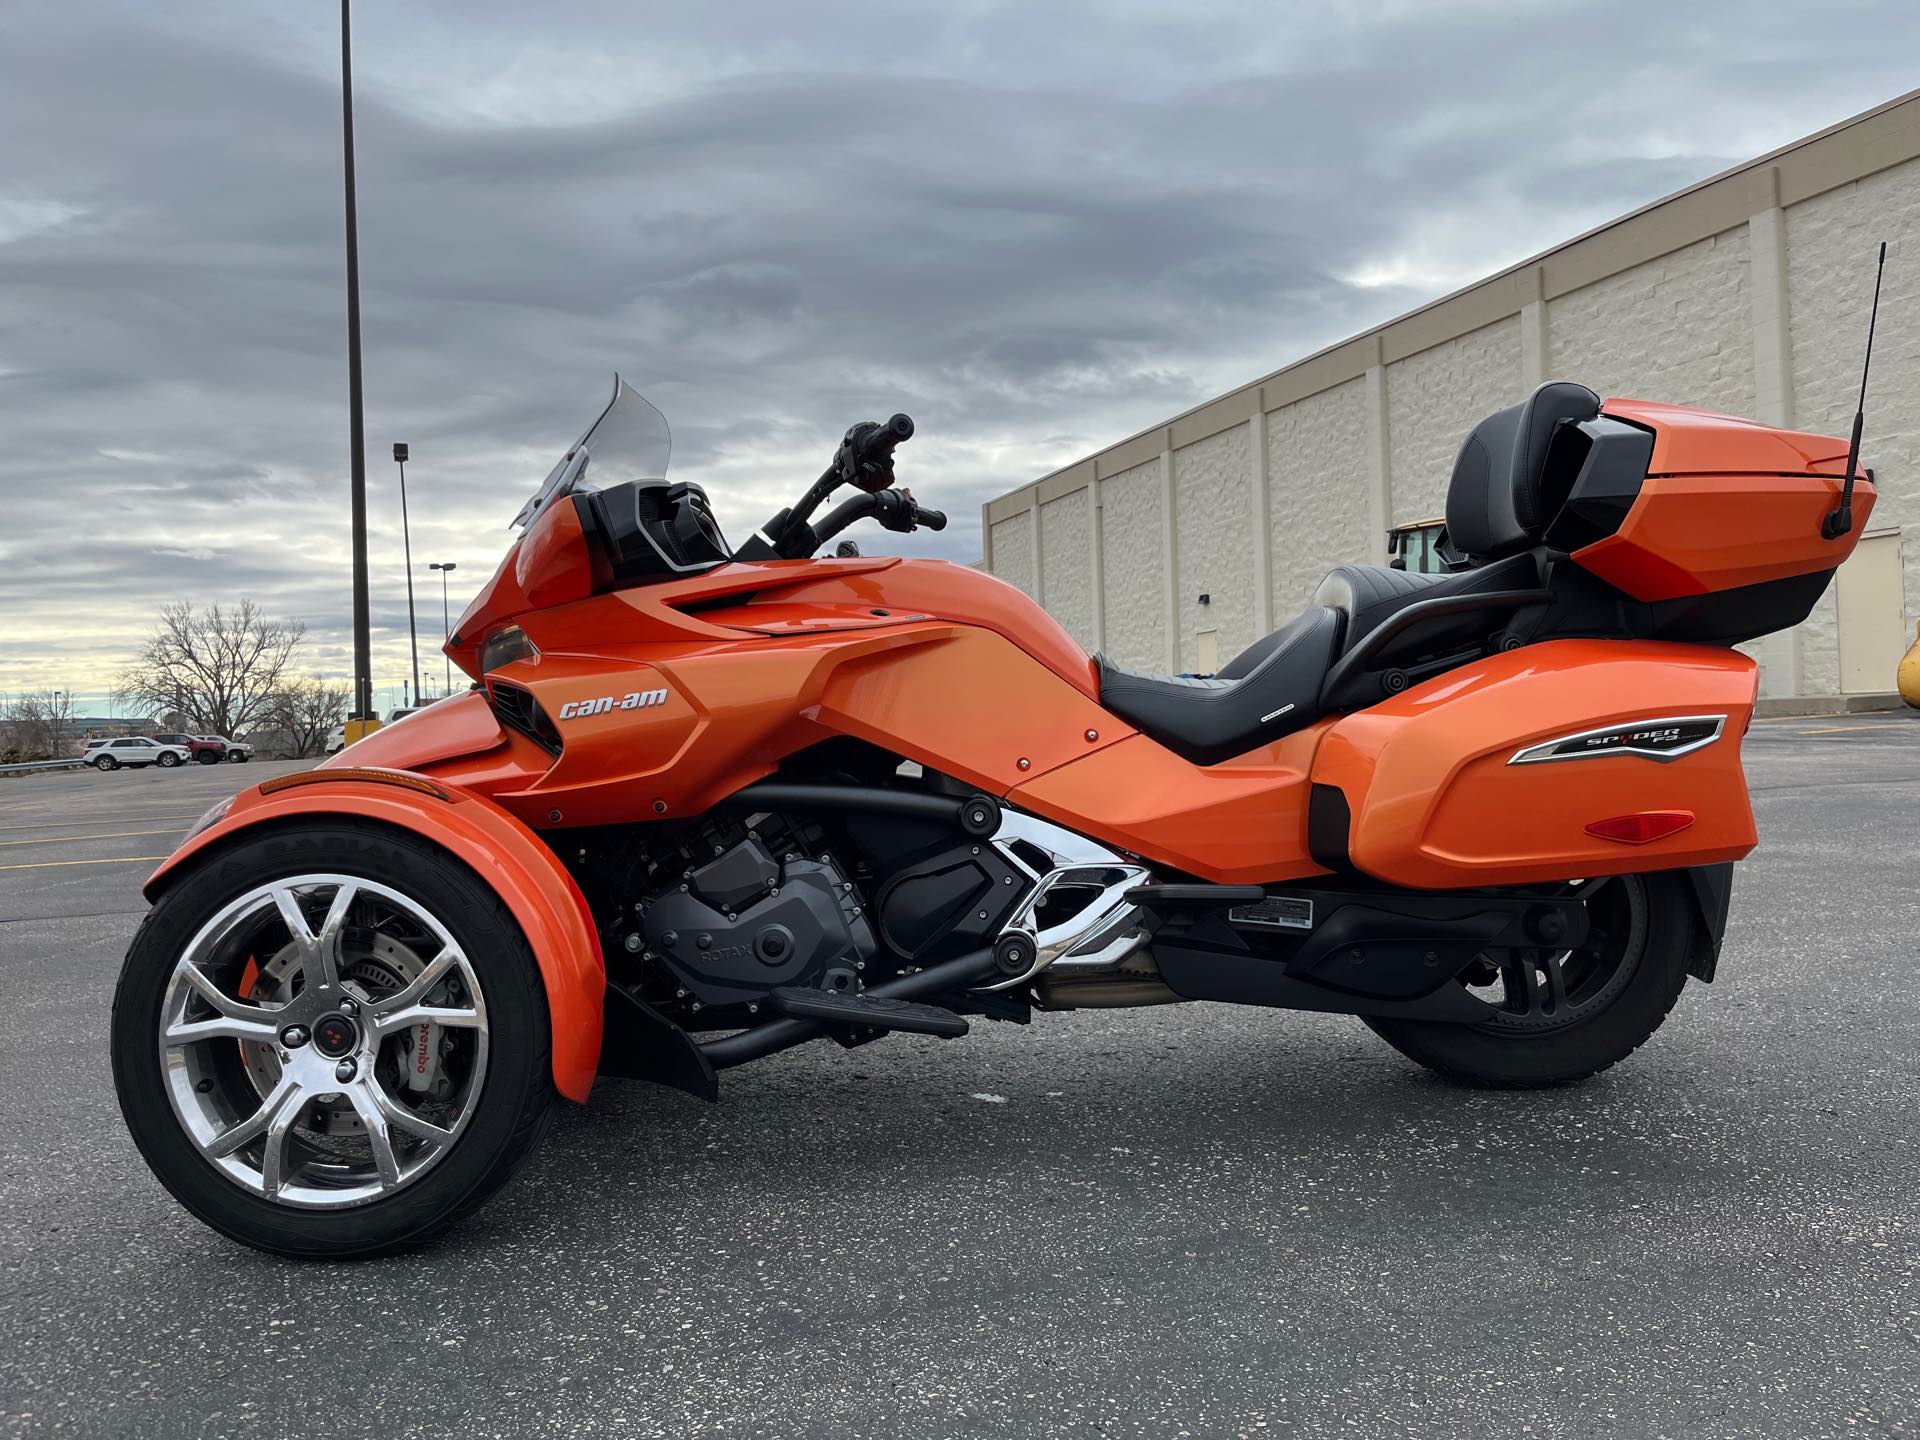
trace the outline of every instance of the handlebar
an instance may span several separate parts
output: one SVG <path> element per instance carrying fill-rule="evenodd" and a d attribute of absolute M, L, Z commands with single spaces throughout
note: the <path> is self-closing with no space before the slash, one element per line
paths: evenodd
<path fill-rule="evenodd" d="M 815 549 L 849 526 L 865 518 L 875 518 L 883 528 L 899 533 L 907 533 L 922 527 L 938 531 L 945 528 L 947 521 L 945 513 L 918 505 L 906 490 L 888 488 L 848 499 L 835 508 L 813 528 Z"/>
<path fill-rule="evenodd" d="M 836 462 L 840 480 L 872 493 L 888 486 L 892 480 L 893 452 L 899 443 L 912 437 L 915 424 L 905 413 L 896 413 L 884 422 L 859 422 L 846 431 Z"/>
<path fill-rule="evenodd" d="M 918 505 L 904 489 L 893 489 L 893 451 L 916 432 L 911 417 L 897 412 L 884 422 L 862 421 L 847 429 L 830 465 L 792 508 L 778 512 L 744 545 L 735 551 L 734 559 L 749 562 L 810 557 L 834 535 L 856 521 L 872 516 L 888 529 L 902 534 L 920 528 L 942 531 L 948 523 L 945 513 Z M 852 484 L 864 493 L 837 506 L 817 525 L 809 522 L 817 507 L 841 484 Z"/>

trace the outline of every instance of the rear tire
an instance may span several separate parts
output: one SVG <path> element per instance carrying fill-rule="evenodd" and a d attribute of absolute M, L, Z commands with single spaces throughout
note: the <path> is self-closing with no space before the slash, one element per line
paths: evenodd
<path fill-rule="evenodd" d="M 547 1127 L 553 1098 L 550 1018 L 537 964 L 517 924 L 497 894 L 446 854 L 417 836 L 330 816 L 311 825 L 246 834 L 171 885 L 148 915 L 131 945 L 115 994 L 111 1055 L 121 1111 L 136 1143 L 160 1182 L 195 1216 L 224 1235 L 260 1250 L 297 1258 L 361 1258 L 415 1246 L 466 1216 L 507 1183 L 530 1157 Z M 297 1076 L 305 1052 L 319 1045 L 320 1026 L 303 1015 L 315 1038 L 300 1049 L 229 1039 L 174 1042 L 166 1031 L 186 1014 L 168 1015 L 184 959 L 218 918 L 273 881 L 315 881 L 323 913 L 325 881 L 343 879 L 399 897 L 442 928 L 468 967 L 473 999 L 484 1044 L 467 1075 L 463 1113 L 431 1160 L 399 1178 L 382 1175 L 372 1193 L 298 1189 L 301 1135 L 314 1128 L 302 1099 L 291 1123 L 294 1148 L 276 1151 L 283 1192 L 267 1188 L 264 1151 L 256 1160 L 253 1141 L 219 1159 L 219 1135 L 195 1138 L 185 1116 L 206 1127 L 196 1106 L 234 1099 L 234 1117 L 258 1107 L 264 1117 L 273 1101 L 252 1098 L 234 1077 L 278 1047 L 280 1076 Z M 261 944 L 243 939 L 230 959 L 210 948 L 199 967 L 225 998 L 213 1009 L 245 1018 L 260 1003 Z M 355 976 L 356 934 L 380 937 L 345 920 L 340 929 L 338 973 Z M 358 1014 L 363 1030 L 386 1003 L 405 1004 L 404 990 L 386 1001 L 361 990 Z M 295 994 L 284 1005 L 307 998 L 303 960 L 283 977 Z M 169 1060 L 199 1066 L 200 1088 L 171 1074 Z M 411 1055 L 410 1029 L 368 1043 L 401 1045 L 402 1065 Z M 368 1079 L 391 1059 L 361 1063 Z M 375 1178 L 356 1172 L 340 1182 L 345 1187 Z M 432 942 L 416 946 L 419 961 L 431 961 Z M 381 1104 L 407 1092 L 386 1087 Z M 402 1165 L 426 1152 L 402 1154 Z"/>
<path fill-rule="evenodd" d="M 112 755 L 101 755 L 95 759 L 93 763 L 98 770 L 105 772 L 117 769 L 118 761 Z"/>
<path fill-rule="evenodd" d="M 1684 989 L 1695 917 L 1681 872 L 1662 872 L 1608 882 L 1636 887 L 1631 930 L 1616 964 L 1631 971 L 1606 985 L 1590 1013 L 1574 1015 L 1563 1023 L 1530 1029 L 1503 1013 L 1480 1025 L 1363 1017 L 1371 1028 L 1402 1054 L 1454 1082 L 1492 1088 L 1525 1089 L 1569 1084 L 1591 1077 L 1630 1055 L 1658 1029 Z M 1567 961 L 1569 968 L 1584 957 L 1576 951 Z"/>

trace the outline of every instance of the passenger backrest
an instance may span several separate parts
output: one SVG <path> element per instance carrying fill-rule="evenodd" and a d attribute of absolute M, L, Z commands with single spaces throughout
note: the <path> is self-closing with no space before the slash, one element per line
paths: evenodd
<path fill-rule="evenodd" d="M 1597 416 L 1602 401 L 1594 392 L 1577 383 L 1558 381 L 1540 385 L 1526 401 L 1488 417 L 1470 432 L 1456 460 L 1448 492 L 1446 514 L 1448 537 L 1455 548 L 1481 562 L 1520 552 L 1539 542 L 1541 534 L 1553 517 L 1542 497 L 1542 481 L 1554 432 L 1563 421 L 1580 422 Z"/>

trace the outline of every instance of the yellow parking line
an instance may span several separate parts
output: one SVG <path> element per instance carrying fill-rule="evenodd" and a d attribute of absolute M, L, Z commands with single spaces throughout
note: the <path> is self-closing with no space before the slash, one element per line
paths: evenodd
<path fill-rule="evenodd" d="M 87 859 L 0 865 L 0 871 L 5 871 L 85 865 L 95 865 L 117 863 L 155 862 L 169 858 L 163 854 L 152 856 L 117 857 L 102 859 Z"/>
<path fill-rule="evenodd" d="M 1908 728 L 1906 724 L 1901 722 L 1883 722 L 1811 729 L 1805 729 L 1798 732 L 1803 735 L 1814 735 L 1897 728 Z"/>
<path fill-rule="evenodd" d="M 0 847 L 27 845 L 49 844 L 70 841 L 80 841 L 105 838 L 120 838 L 161 834 L 179 834 L 179 826 L 159 829 L 116 832 L 104 832 L 95 834 L 8 840 L 0 840 Z"/>

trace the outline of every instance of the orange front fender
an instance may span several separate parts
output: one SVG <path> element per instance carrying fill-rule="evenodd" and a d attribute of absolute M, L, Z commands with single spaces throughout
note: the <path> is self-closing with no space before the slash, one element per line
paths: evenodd
<path fill-rule="evenodd" d="M 441 847 L 478 875 L 508 906 L 534 953 L 546 991 L 551 1019 L 554 1085 L 564 1097 L 584 1102 L 596 1073 L 602 1041 L 605 988 L 604 962 L 587 903 L 570 874 L 533 831 L 491 801 L 444 781 L 397 771 L 316 770 L 265 782 L 239 794 L 224 817 L 186 840 L 145 883 L 145 895 L 152 902 L 199 856 L 258 825 L 321 816 L 349 816 L 406 829 Z"/>

